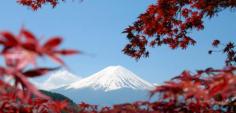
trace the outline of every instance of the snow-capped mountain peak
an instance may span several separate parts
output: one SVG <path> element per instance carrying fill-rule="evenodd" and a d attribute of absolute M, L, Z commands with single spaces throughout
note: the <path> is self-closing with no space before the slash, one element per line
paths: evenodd
<path fill-rule="evenodd" d="M 66 89 L 79 89 L 86 88 L 101 89 L 105 91 L 118 90 L 116 89 L 125 88 L 131 88 L 137 90 L 148 90 L 153 88 L 154 86 L 146 81 L 140 78 L 132 72 L 125 68 L 121 66 L 110 66 L 90 76 L 79 81 L 73 83 L 67 86 Z"/>
<path fill-rule="evenodd" d="M 62 69 L 51 73 L 49 77 L 42 85 L 44 87 L 49 90 L 61 87 L 69 84 L 80 80 L 81 78 L 78 76 L 73 74 L 67 70 L 66 69 Z"/>

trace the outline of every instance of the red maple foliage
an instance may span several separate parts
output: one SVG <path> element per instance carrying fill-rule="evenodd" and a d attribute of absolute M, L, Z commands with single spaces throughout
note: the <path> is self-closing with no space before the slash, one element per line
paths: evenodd
<path fill-rule="evenodd" d="M 147 46 L 153 47 L 157 46 L 166 45 L 173 49 L 179 48 L 186 49 L 190 45 L 194 45 L 196 42 L 194 38 L 189 35 L 192 30 L 203 30 L 204 28 L 203 19 L 207 17 L 211 18 L 217 15 L 217 13 L 225 9 L 231 9 L 236 8 L 236 0 L 156 0 L 157 2 L 155 4 L 149 5 L 148 9 L 138 17 L 138 20 L 133 23 L 134 24 L 125 29 L 123 33 L 127 34 L 127 39 L 128 37 L 129 42 L 122 51 L 126 54 L 137 59 L 143 56 L 146 57 L 150 55 L 147 49 Z"/>
<path fill-rule="evenodd" d="M 223 44 L 218 40 L 214 40 L 212 43 L 212 44 L 214 48 L 218 48 L 218 50 L 209 50 L 208 53 L 211 54 L 214 52 L 221 52 L 227 55 L 227 57 L 225 61 L 225 64 L 228 66 L 232 65 L 231 66 L 236 64 L 236 45 L 232 42 L 228 42 L 227 44 Z M 221 45 L 223 47 L 218 47 Z"/>
<path fill-rule="evenodd" d="M 55 113 L 59 113 L 63 110 L 67 110 L 67 101 L 53 101 L 48 97 L 40 93 L 27 79 L 30 78 L 44 75 L 45 74 L 50 71 L 57 69 L 58 68 L 40 67 L 38 66 L 36 61 L 38 58 L 46 56 L 51 58 L 58 63 L 64 65 L 64 62 L 58 57 L 60 56 L 71 55 L 79 53 L 79 51 L 68 49 L 58 49 L 58 46 L 62 43 L 62 38 L 58 37 L 53 37 L 51 38 L 43 44 L 40 44 L 38 39 L 30 32 L 22 27 L 20 34 L 16 36 L 8 31 L 4 32 L 0 32 L 0 42 L 1 48 L 0 55 L 5 59 L 5 65 L 0 66 L 0 111 L 2 113 L 31 113 L 35 112 L 40 113 L 48 113 L 52 112 Z M 14 81 L 13 85 L 5 80 L 5 79 L 11 77 Z"/>
<path fill-rule="evenodd" d="M 17 0 L 17 2 L 21 4 L 29 7 L 33 9 L 34 10 L 36 10 L 42 7 L 42 5 L 49 4 L 53 7 L 55 7 L 59 2 L 60 1 L 65 1 L 63 0 Z"/>

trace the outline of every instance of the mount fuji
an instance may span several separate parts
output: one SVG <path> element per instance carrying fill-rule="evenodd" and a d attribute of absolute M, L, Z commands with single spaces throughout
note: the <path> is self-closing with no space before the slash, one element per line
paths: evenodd
<path fill-rule="evenodd" d="M 110 66 L 86 78 L 77 81 L 59 88 L 51 90 L 51 91 L 55 92 L 60 93 L 70 98 L 75 102 L 78 103 L 83 102 L 104 106 L 108 106 L 110 105 L 123 103 L 132 102 L 139 100 L 144 100 L 148 99 L 148 92 L 155 87 L 154 86 L 154 85 L 142 79 L 132 72 L 125 68 L 121 66 Z"/>

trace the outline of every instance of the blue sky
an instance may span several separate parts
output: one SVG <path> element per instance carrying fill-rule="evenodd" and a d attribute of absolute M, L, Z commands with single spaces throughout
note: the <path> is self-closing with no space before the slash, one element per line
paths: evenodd
<path fill-rule="evenodd" d="M 66 58 L 64 58 L 71 71 L 83 77 L 85 77 L 111 65 L 121 65 L 129 69 L 144 79 L 154 83 L 162 83 L 180 73 L 185 69 L 190 70 L 202 69 L 210 67 L 220 68 L 224 66 L 224 61 L 225 57 L 223 54 L 209 55 L 207 53 L 208 49 L 211 49 L 211 41 L 214 39 L 219 39 L 225 42 L 232 40 L 236 43 L 236 25 L 235 21 L 236 17 L 236 13 L 228 11 L 221 12 L 218 16 L 210 20 L 205 18 L 205 30 L 200 32 L 193 31 L 191 35 L 198 41 L 196 46 L 188 48 L 187 50 L 172 50 L 165 46 L 157 48 L 150 49 L 151 54 L 149 58 L 143 58 L 137 61 L 125 55 L 121 51 L 122 49 L 128 41 L 124 34 L 120 33 L 129 25 L 132 24 L 140 13 L 144 12 L 148 5 L 155 2 L 157 0 L 84 0 L 84 2 L 68 0 L 64 3 L 59 4 L 54 10 L 49 6 L 45 6 L 41 9 L 35 12 L 25 7 L 23 7 L 16 3 L 16 0 L 1 0 L 0 3 L 0 30 L 8 30 L 18 34 L 19 29 L 23 26 L 30 30 L 38 36 L 41 37 L 60 36 L 64 37 L 64 42 L 63 47 L 70 48 L 74 48 L 82 51 L 85 53 L 80 55 Z M 55 65 L 45 60 L 40 60 L 40 64 L 45 65 Z M 45 80 L 45 77 L 40 79 L 41 80 Z"/>

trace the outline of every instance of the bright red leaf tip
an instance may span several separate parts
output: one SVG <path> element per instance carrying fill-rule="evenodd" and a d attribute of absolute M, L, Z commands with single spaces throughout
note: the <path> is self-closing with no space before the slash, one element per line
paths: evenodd
<path fill-rule="evenodd" d="M 62 38 L 60 37 L 53 37 L 47 41 L 43 46 L 43 49 L 47 51 L 48 50 L 52 50 L 56 48 L 61 44 L 62 40 Z"/>

